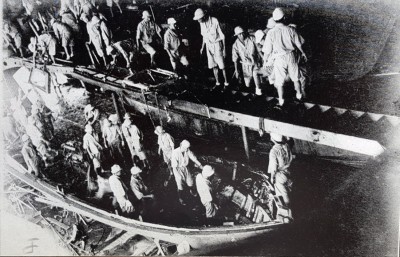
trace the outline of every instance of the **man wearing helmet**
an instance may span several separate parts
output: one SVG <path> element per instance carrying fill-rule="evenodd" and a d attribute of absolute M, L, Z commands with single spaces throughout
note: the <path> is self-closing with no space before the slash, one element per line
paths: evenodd
<path fill-rule="evenodd" d="M 200 52 L 202 54 L 205 46 L 206 48 L 209 69 L 213 69 L 214 74 L 216 81 L 216 86 L 220 85 L 218 74 L 218 68 L 222 70 L 222 72 L 224 79 L 224 87 L 229 85 L 226 74 L 225 68 L 225 64 L 224 59 L 226 55 L 225 37 L 220 27 L 219 22 L 215 17 L 211 17 L 205 14 L 203 10 L 199 8 L 195 12 L 193 20 L 197 20 L 200 24 L 201 34 L 203 38 L 202 45 Z"/>
<path fill-rule="evenodd" d="M 271 140 L 274 144 L 269 154 L 268 172 L 270 175 L 270 182 L 274 185 L 277 196 L 282 196 L 285 207 L 289 209 L 289 216 L 291 219 L 290 202 L 290 195 L 292 188 L 293 183 L 291 179 L 291 174 L 289 169 L 293 158 L 290 148 L 285 139 L 282 135 L 274 133 L 270 133 Z"/>
<path fill-rule="evenodd" d="M 183 140 L 178 148 L 175 149 L 172 153 L 171 160 L 171 164 L 176 182 L 177 184 L 179 201 L 182 205 L 186 205 L 182 197 L 184 188 L 184 184 L 188 186 L 192 195 L 196 195 L 193 185 L 193 178 L 187 167 L 189 163 L 189 159 L 193 161 L 197 166 L 201 168 L 203 167 L 196 157 L 190 149 L 190 144 L 188 140 Z"/>
<path fill-rule="evenodd" d="M 149 12 L 146 10 L 142 12 L 142 18 L 143 20 L 138 24 L 136 38 L 138 50 L 139 50 L 140 45 L 144 48 L 146 52 L 150 54 L 151 61 L 151 65 L 155 67 L 155 60 L 154 60 L 156 52 L 155 48 L 156 38 L 157 35 L 162 42 L 161 31 L 161 29 L 155 22 L 151 20 L 151 16 Z"/>
<path fill-rule="evenodd" d="M 120 208 L 119 208 L 125 216 L 133 213 L 135 209 L 132 204 L 133 203 L 129 200 L 128 191 L 129 193 L 128 188 L 121 179 L 121 174 L 122 170 L 120 166 L 116 164 L 111 167 L 111 172 L 112 174 L 109 179 L 110 188 L 113 193 L 114 197 L 113 205 L 115 206 L 116 202 L 117 202 Z"/>
<path fill-rule="evenodd" d="M 239 70 L 238 65 L 240 59 L 245 85 L 248 89 L 250 86 L 251 78 L 254 78 L 256 89 L 255 93 L 258 95 L 261 95 L 261 90 L 260 83 L 258 75 L 258 69 L 259 63 L 257 49 L 254 37 L 250 37 L 247 33 L 242 27 L 238 26 L 234 28 L 234 34 L 237 38 L 232 47 L 232 59 L 234 63 L 235 69 L 236 78 L 239 79 Z"/>
<path fill-rule="evenodd" d="M 200 199 L 205 208 L 206 216 L 207 219 L 214 218 L 216 215 L 218 210 L 218 206 L 214 203 L 214 199 L 212 191 L 211 177 L 213 176 L 215 172 L 214 168 L 209 165 L 205 165 L 202 170 L 202 173 L 199 173 L 196 177 L 196 185 L 197 191 L 200 197 Z"/>
<path fill-rule="evenodd" d="M 299 36 L 295 30 L 283 24 L 284 16 L 282 9 L 276 8 L 273 13 L 273 18 L 276 23 L 276 25 L 267 33 L 263 49 L 264 55 L 264 67 L 273 66 L 273 71 L 275 78 L 274 84 L 278 91 L 279 103 L 281 107 L 284 103 L 283 94 L 284 96 L 284 89 L 283 87 L 287 74 L 293 82 L 297 93 L 295 98 L 300 99 L 303 97 L 299 80 L 300 78 L 299 67 L 294 53 L 297 48 L 300 51 L 303 58 L 307 61 L 307 58 L 302 48 Z"/>

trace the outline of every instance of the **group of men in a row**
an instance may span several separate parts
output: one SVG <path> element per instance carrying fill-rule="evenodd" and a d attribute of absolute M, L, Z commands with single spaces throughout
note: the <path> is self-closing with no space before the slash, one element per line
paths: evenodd
<path fill-rule="evenodd" d="M 101 64 L 98 58 L 102 58 L 102 63 L 105 67 L 110 63 L 115 64 L 120 56 L 125 60 L 127 68 L 131 68 L 131 64 L 142 50 L 149 54 L 152 66 L 157 66 L 155 58 L 159 49 L 164 48 L 170 58 L 171 65 L 174 71 L 180 71 L 189 65 L 188 56 L 188 41 L 182 37 L 176 26 L 177 21 L 173 17 L 167 18 L 168 28 L 162 37 L 161 27 L 156 24 L 150 12 L 146 10 L 142 12 L 142 21 L 137 25 L 136 34 L 136 39 L 130 38 L 116 42 L 104 16 L 93 1 L 89 0 L 74 1 L 70 0 L 63 0 L 60 5 L 59 18 L 55 19 L 51 14 L 39 16 L 41 27 L 35 21 L 31 27 L 36 32 L 36 37 L 32 37 L 28 48 L 33 52 L 34 60 L 38 53 L 48 56 L 54 63 L 58 45 L 62 46 L 67 60 L 74 56 L 75 41 L 82 36 L 80 31 L 79 19 L 86 23 L 86 30 L 89 40 L 86 45 L 92 45 L 95 50 L 96 54 L 88 47 L 89 55 L 93 63 Z M 261 85 L 262 77 L 268 77 L 269 83 L 276 87 L 279 99 L 279 105 L 284 105 L 284 83 L 290 79 L 293 83 L 296 93 L 296 98 L 300 100 L 305 97 L 305 84 L 306 76 L 304 66 L 307 58 L 303 49 L 304 39 L 298 34 L 294 24 L 286 25 L 285 14 L 281 8 L 276 8 L 268 22 L 266 30 L 258 30 L 253 37 L 239 26 L 234 29 L 234 34 L 237 38 L 232 47 L 232 59 L 235 69 L 235 75 L 238 80 L 243 75 L 245 87 L 250 87 L 251 80 L 254 80 L 256 95 L 262 95 Z M 221 85 L 219 77 L 219 70 L 221 70 L 225 86 L 229 85 L 225 67 L 226 51 L 225 36 L 221 29 L 218 19 L 209 15 L 199 8 L 195 11 L 193 19 L 199 22 L 202 36 L 202 45 L 199 53 L 207 52 L 208 68 L 213 70 L 217 86 Z M 21 36 L 16 27 L 9 22 L 5 22 L 4 29 L 7 41 L 22 54 L 21 43 Z M 111 5 L 118 4 L 118 1 L 111 1 Z"/>
<path fill-rule="evenodd" d="M 9 122 L 6 122 L 13 125 L 9 128 L 14 131 L 14 132 L 12 137 L 8 137 L 9 143 L 16 142 L 17 138 L 22 138 L 23 145 L 21 153 L 27 165 L 29 171 L 41 178 L 42 175 L 43 163 L 46 167 L 52 164 L 52 162 L 58 153 L 50 147 L 50 142 L 54 136 L 54 128 L 53 123 L 54 119 L 49 109 L 39 100 L 32 105 L 31 114 L 29 117 L 22 104 L 24 98 L 21 93 L 21 90 L 18 97 L 12 99 L 10 108 L 7 115 Z"/>
<path fill-rule="evenodd" d="M 143 171 L 135 161 L 135 155 L 143 162 L 143 167 L 148 167 L 148 163 L 145 151 L 143 148 L 143 134 L 136 125 L 133 124 L 130 116 L 127 112 L 124 117 L 124 121 L 121 126 L 118 123 L 118 116 L 115 114 L 111 114 L 108 119 L 103 119 L 101 131 L 103 141 L 101 141 L 97 132 L 93 129 L 98 121 L 100 116 L 98 110 L 89 105 L 85 108 L 85 115 L 87 122 L 85 129 L 86 133 L 83 138 L 83 146 L 91 159 L 96 170 L 102 170 L 102 161 L 107 161 L 108 163 L 118 163 L 122 164 L 126 158 L 122 148 L 126 141 L 134 164 L 131 171 L 130 191 L 121 177 L 122 171 L 121 165 L 115 164 L 111 167 L 112 176 L 109 178 L 110 186 L 119 205 L 119 209 L 124 213 L 130 213 L 134 210 L 130 196 L 135 196 L 133 201 L 137 202 L 152 197 L 139 174 Z M 195 196 L 199 193 L 200 198 L 206 209 L 207 217 L 211 218 L 215 216 L 217 208 L 213 200 L 209 178 L 214 174 L 214 170 L 211 166 L 207 165 L 203 167 L 191 150 L 189 141 L 185 140 L 181 142 L 179 147 L 175 149 L 174 138 L 160 126 L 156 126 L 154 133 L 158 136 L 158 152 L 162 156 L 164 161 L 168 168 L 169 177 L 166 182 L 173 176 L 177 185 L 179 201 L 182 205 L 186 205 L 183 195 L 185 188 L 189 188 L 190 193 Z M 193 174 L 188 170 L 189 160 L 193 161 L 198 167 L 203 169 L 203 172 L 196 177 L 196 183 L 197 193 L 194 184 Z M 110 148 L 110 159 L 106 160 L 102 159 L 102 153 L 104 148 Z"/>

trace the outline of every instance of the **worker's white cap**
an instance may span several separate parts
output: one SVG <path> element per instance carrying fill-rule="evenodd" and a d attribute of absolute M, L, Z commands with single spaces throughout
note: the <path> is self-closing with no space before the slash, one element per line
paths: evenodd
<path fill-rule="evenodd" d="M 110 45 L 109 44 L 106 48 L 106 51 L 107 55 L 111 55 L 114 50 L 114 47 Z"/>
<path fill-rule="evenodd" d="M 260 43 L 265 34 L 264 33 L 262 30 L 257 30 L 255 33 L 255 41 L 256 43 Z"/>
<path fill-rule="evenodd" d="M 141 173 L 142 171 L 139 167 L 135 166 L 133 167 L 132 167 L 130 171 L 132 175 L 135 175 Z"/>
<path fill-rule="evenodd" d="M 175 24 L 177 21 L 173 18 L 168 18 L 167 22 L 170 26 L 170 24 Z"/>
<path fill-rule="evenodd" d="M 270 133 L 271 141 L 278 143 L 282 143 L 283 141 L 283 136 L 279 134 L 275 133 Z"/>
<path fill-rule="evenodd" d="M 297 28 L 297 25 L 292 23 L 287 26 L 295 29 Z"/>
<path fill-rule="evenodd" d="M 125 113 L 124 117 L 125 121 L 127 119 L 131 119 L 131 115 L 129 113 Z"/>
<path fill-rule="evenodd" d="M 164 130 L 162 126 L 157 126 L 155 129 L 154 133 L 158 135 L 162 133 L 163 131 L 164 133 Z"/>
<path fill-rule="evenodd" d="M 190 146 L 190 142 L 189 141 L 185 139 L 186 140 L 183 140 L 180 144 L 181 147 L 184 147 L 189 148 Z"/>
<path fill-rule="evenodd" d="M 112 174 L 116 174 L 118 172 L 122 170 L 120 166 L 118 164 L 114 164 L 111 168 L 111 172 Z"/>
<path fill-rule="evenodd" d="M 212 176 L 215 172 L 215 171 L 213 167 L 209 165 L 205 165 L 202 170 L 202 173 L 203 177 L 207 178 Z"/>
<path fill-rule="evenodd" d="M 99 17 L 95 16 L 93 16 L 92 19 L 92 23 L 99 23 L 100 21 Z"/>
<path fill-rule="evenodd" d="M 267 26 L 268 29 L 273 29 L 271 28 L 275 27 L 276 23 L 274 19 L 272 17 L 268 19 Z"/>
<path fill-rule="evenodd" d="M 118 123 L 118 118 L 117 114 L 111 114 L 108 119 L 109 119 L 111 123 L 115 124 Z"/>
<path fill-rule="evenodd" d="M 89 132 L 93 131 L 93 127 L 89 124 L 86 124 L 85 128 L 85 132 L 88 132 L 91 131 Z"/>
<path fill-rule="evenodd" d="M 282 9 L 280 8 L 275 8 L 275 10 L 273 12 L 272 16 L 275 21 L 279 21 L 280 20 L 284 17 L 284 13 Z"/>
<path fill-rule="evenodd" d="M 84 111 L 85 112 L 87 112 L 92 110 L 95 108 L 90 104 L 89 104 L 85 106 Z"/>
<path fill-rule="evenodd" d="M 234 36 L 236 36 L 244 32 L 243 28 L 239 26 L 238 26 L 234 28 Z"/>
<path fill-rule="evenodd" d="M 146 9 L 144 12 L 143 10 L 142 17 L 143 18 L 151 17 L 151 15 Z"/>
<path fill-rule="evenodd" d="M 22 139 L 22 142 L 25 142 L 31 138 L 26 134 L 24 134 L 21 139 Z"/>
<path fill-rule="evenodd" d="M 200 8 L 199 8 L 195 11 L 193 20 L 198 20 L 204 17 L 205 15 L 204 11 Z"/>

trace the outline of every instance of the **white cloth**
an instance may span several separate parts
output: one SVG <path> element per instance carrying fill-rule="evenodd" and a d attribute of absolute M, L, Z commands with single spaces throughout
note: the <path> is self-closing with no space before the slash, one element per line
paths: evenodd
<path fill-rule="evenodd" d="M 112 175 L 109 177 L 109 181 L 110 187 L 114 195 L 114 196 L 122 209 L 123 208 L 127 199 L 127 194 L 126 196 L 127 189 L 126 187 L 118 176 L 114 175 Z"/>

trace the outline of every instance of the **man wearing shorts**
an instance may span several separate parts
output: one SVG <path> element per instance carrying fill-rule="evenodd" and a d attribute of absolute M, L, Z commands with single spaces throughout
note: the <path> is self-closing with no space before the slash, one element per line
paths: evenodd
<path fill-rule="evenodd" d="M 297 48 L 301 53 L 302 57 L 306 60 L 307 58 L 302 48 L 299 36 L 295 30 L 283 24 L 284 16 L 282 9 L 276 8 L 273 13 L 273 18 L 277 24 L 267 33 L 263 49 L 264 55 L 264 67 L 274 65 L 273 71 L 275 78 L 274 84 L 278 91 L 279 103 L 281 107 L 284 103 L 283 95 L 285 91 L 283 87 L 287 74 L 293 82 L 297 93 L 296 96 L 297 99 L 302 99 L 301 89 L 299 80 L 300 78 L 299 67 L 294 52 Z"/>
<path fill-rule="evenodd" d="M 74 37 L 72 29 L 69 26 L 54 19 L 53 18 L 50 22 L 52 26 L 55 35 L 58 40 L 61 44 L 64 49 L 66 55 L 66 59 L 70 61 L 70 58 L 74 56 Z M 70 52 L 68 51 L 68 47 L 70 47 Z"/>
<path fill-rule="evenodd" d="M 192 174 L 189 171 L 187 167 L 189 163 L 189 159 L 193 161 L 195 164 L 201 168 L 203 167 L 196 157 L 190 149 L 190 144 L 188 140 L 184 140 L 180 143 L 180 147 L 176 148 L 172 153 L 171 158 L 171 164 L 176 182 L 177 184 L 179 201 L 182 205 L 186 205 L 182 197 L 183 195 L 184 185 L 188 186 L 192 195 L 196 195 L 194 188 L 194 183 Z"/>
<path fill-rule="evenodd" d="M 151 65 L 155 67 L 154 55 L 155 57 L 156 51 L 154 48 L 156 41 L 156 36 L 158 36 L 162 41 L 161 33 L 161 29 L 155 22 L 151 20 L 151 16 L 149 12 L 147 11 L 143 11 L 142 16 L 142 21 L 138 24 L 137 29 L 136 42 L 137 40 L 137 45 L 138 49 L 140 45 L 139 42 L 148 54 L 150 54 L 151 61 Z"/>
<path fill-rule="evenodd" d="M 175 73 L 177 70 L 177 64 L 179 63 L 183 65 L 185 67 L 187 67 L 189 63 L 188 62 L 187 58 L 183 51 L 183 44 L 181 37 L 176 29 L 176 20 L 173 18 L 168 18 L 167 22 L 168 22 L 169 27 L 167 31 L 165 32 L 164 37 L 164 48 L 167 52 L 170 58 L 170 60 L 172 67 Z"/>
<path fill-rule="evenodd" d="M 239 60 L 242 65 L 242 70 L 246 88 L 247 87 L 250 87 L 250 83 L 252 78 L 254 78 L 256 89 L 255 91 L 257 95 L 261 95 L 261 90 L 260 83 L 258 75 L 258 64 L 257 60 L 258 56 L 257 49 L 254 38 L 249 36 L 239 25 L 234 29 L 235 35 L 237 38 L 232 47 L 232 59 L 234 63 L 235 69 L 236 78 L 239 79 L 239 70 L 238 66 Z"/>
<path fill-rule="evenodd" d="M 224 60 L 226 52 L 225 49 L 225 37 L 220 27 L 219 22 L 215 17 L 211 17 L 205 14 L 203 10 L 199 8 L 195 12 L 193 20 L 197 20 L 200 24 L 201 32 L 203 39 L 202 46 L 200 52 L 201 55 L 206 45 L 206 49 L 209 69 L 213 69 L 214 74 L 216 81 L 216 86 L 219 86 L 220 84 L 218 76 L 218 68 L 222 70 L 222 72 L 224 79 L 224 85 L 227 86 L 229 85 L 226 74 Z"/>

